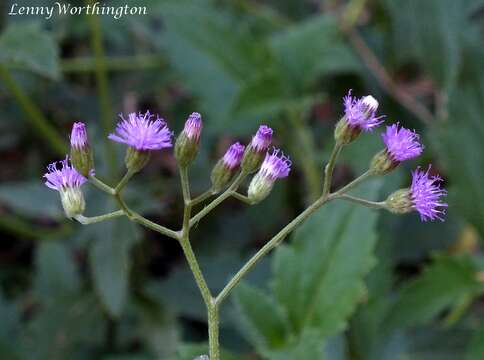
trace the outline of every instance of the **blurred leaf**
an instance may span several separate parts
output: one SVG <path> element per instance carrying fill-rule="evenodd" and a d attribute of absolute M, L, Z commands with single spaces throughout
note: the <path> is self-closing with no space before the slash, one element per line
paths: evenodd
<path fill-rule="evenodd" d="M 387 0 L 383 2 L 387 7 L 392 21 L 393 33 L 392 43 L 395 53 L 401 57 L 409 57 L 417 60 L 424 69 L 428 72 L 441 88 L 448 89 L 454 85 L 458 74 L 462 56 L 461 52 L 463 40 L 462 35 L 469 29 L 466 20 L 467 13 L 462 10 L 462 2 L 452 0 L 408 0 L 403 2 L 396 0 Z"/>
<path fill-rule="evenodd" d="M 483 285 L 479 283 L 476 276 L 477 270 L 471 258 L 464 256 L 460 257 L 442 256 L 438 256 L 435 260 L 419 277 L 405 284 L 399 292 L 386 321 L 386 326 L 393 328 L 412 326 L 426 323 L 446 308 L 459 301 L 465 296 L 475 296 L 484 290 Z"/>
<path fill-rule="evenodd" d="M 318 333 L 313 331 L 306 331 L 302 336 L 297 339 L 297 341 L 291 343 L 284 349 L 272 352 L 268 357 L 269 360 L 291 360 L 295 359 L 302 360 L 323 360 L 327 357 L 324 356 L 324 341 Z"/>
<path fill-rule="evenodd" d="M 34 287 L 36 292 L 44 302 L 48 302 L 59 297 L 71 295 L 79 290 L 80 284 L 79 276 L 73 259 L 68 252 L 64 244 L 59 242 L 45 241 L 39 244 L 36 251 L 36 257 L 35 261 L 36 267 L 35 283 Z"/>
<path fill-rule="evenodd" d="M 119 219 L 94 225 L 97 236 L 94 238 L 89 250 L 89 259 L 95 287 L 103 303 L 111 315 L 116 317 L 120 316 L 128 298 L 129 273 L 130 269 L 130 250 L 133 245 L 139 238 L 139 234 L 137 226 L 125 219 Z"/>
<path fill-rule="evenodd" d="M 0 35 L 0 63 L 9 66 L 20 66 L 41 75 L 56 79 L 60 76 L 57 44 L 49 33 L 40 28 L 37 24 L 13 23 Z"/>
<path fill-rule="evenodd" d="M 178 352 L 178 356 L 172 360 L 193 360 L 208 353 L 208 346 L 205 344 L 184 344 L 180 346 Z M 221 359 L 226 360 L 241 360 L 241 358 L 222 349 L 221 352 Z"/>
<path fill-rule="evenodd" d="M 4 203 L 15 211 L 22 215 L 33 217 L 47 217 L 58 218 L 64 215 L 58 193 L 45 187 L 39 178 L 39 181 L 18 182 L 14 183 L 2 184 L 0 187 L 0 201 Z"/>
<path fill-rule="evenodd" d="M 368 209 L 341 202 L 335 202 L 320 210 L 315 214 L 295 233 L 293 242 L 278 249 L 274 262 L 274 290 L 277 299 L 285 308 L 289 315 L 290 323 L 295 333 L 303 333 L 306 328 L 317 329 L 322 336 L 335 334 L 344 328 L 348 317 L 364 294 L 364 286 L 363 279 L 374 263 L 373 250 L 376 239 L 375 228 L 377 213 Z M 371 199 L 377 193 L 381 183 L 373 182 L 364 187 L 360 193 Z"/>
<path fill-rule="evenodd" d="M 360 69 L 359 62 L 344 41 L 339 29 L 337 19 L 328 15 L 321 15 L 298 23 L 275 35 L 271 41 L 271 46 L 274 52 L 274 57 L 281 67 L 280 72 L 286 80 L 285 85 L 294 87 L 296 91 L 300 91 L 308 86 L 313 84 L 323 75 L 346 72 L 355 72 Z"/>
<path fill-rule="evenodd" d="M 287 317 L 282 308 L 268 295 L 265 294 L 260 290 L 244 283 L 239 285 L 235 292 L 235 302 L 241 315 L 241 320 L 243 323 L 243 328 L 253 344 L 257 344 L 258 348 L 262 351 L 269 349 L 276 349 L 282 347 L 285 343 L 288 332 L 288 326 Z"/>
<path fill-rule="evenodd" d="M 19 359 L 18 354 L 18 333 L 20 329 L 20 322 L 19 313 L 14 303 L 7 302 L 0 290 L 0 323 L 2 324 L 0 327 L 0 358 L 15 360 Z"/>
<path fill-rule="evenodd" d="M 474 334 L 472 339 L 466 356 L 466 360 L 480 360 L 484 359 L 484 327 L 483 327 Z"/>

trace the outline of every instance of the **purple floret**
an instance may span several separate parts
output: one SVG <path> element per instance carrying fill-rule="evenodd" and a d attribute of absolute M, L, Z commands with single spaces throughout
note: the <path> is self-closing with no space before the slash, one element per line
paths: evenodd
<path fill-rule="evenodd" d="M 381 135 L 388 151 L 393 160 L 400 162 L 406 160 L 419 156 L 422 152 L 424 147 L 419 141 L 419 135 L 408 129 L 401 127 L 399 129 L 399 124 L 394 124 L 387 127 L 386 132 Z"/>
<path fill-rule="evenodd" d="M 223 162 L 226 167 L 232 170 L 233 169 L 237 168 L 240 164 L 244 153 L 245 148 L 246 147 L 238 142 L 233 144 L 232 144 L 226 152 L 223 158 Z"/>
<path fill-rule="evenodd" d="M 157 116 L 156 120 L 152 120 L 153 115 L 148 111 L 143 115 L 134 113 L 130 113 L 127 120 L 121 114 L 120 116 L 122 120 L 118 123 L 114 133 L 109 135 L 108 138 L 114 141 L 127 144 L 127 145 L 140 151 L 155 150 L 159 150 L 164 148 L 168 148 L 172 146 L 172 133 L 167 126 L 165 121 Z"/>
<path fill-rule="evenodd" d="M 292 162 L 290 161 L 289 157 L 285 156 L 279 149 L 274 149 L 272 154 L 267 153 L 263 162 L 260 169 L 260 174 L 265 178 L 274 181 L 280 178 L 284 178 L 288 176 L 291 169 Z"/>
<path fill-rule="evenodd" d="M 193 112 L 188 118 L 186 122 L 185 123 L 184 130 L 183 130 L 189 139 L 194 140 L 198 142 L 200 138 L 202 127 L 202 119 L 201 115 L 197 112 Z"/>
<path fill-rule="evenodd" d="M 348 123 L 351 127 L 359 128 L 365 131 L 370 131 L 381 124 L 383 116 L 376 117 L 376 112 L 379 106 L 378 101 L 371 96 L 367 96 L 360 98 L 358 98 L 351 96 L 351 89 L 343 99 L 345 111 L 345 116 Z"/>
<path fill-rule="evenodd" d="M 59 191 L 65 190 L 68 188 L 79 188 L 88 180 L 76 171 L 69 163 L 69 159 L 67 156 L 66 159 L 61 161 L 49 164 L 47 168 L 48 172 L 44 176 L 45 180 L 45 185 L 50 188 Z M 60 163 L 62 167 L 59 169 L 57 165 Z"/>
<path fill-rule="evenodd" d="M 71 146 L 75 148 L 80 149 L 85 148 L 88 144 L 87 132 L 85 123 L 80 122 L 75 122 L 73 125 L 70 140 Z"/>
<path fill-rule="evenodd" d="M 273 130 L 269 127 L 265 125 L 261 125 L 258 130 L 255 136 L 252 138 L 251 145 L 257 152 L 262 152 L 267 151 L 272 140 Z"/>
<path fill-rule="evenodd" d="M 438 176 L 429 176 L 430 165 L 427 171 L 423 171 L 418 168 L 412 173 L 412 182 L 410 190 L 411 199 L 415 208 L 419 213 L 422 221 L 433 220 L 438 219 L 443 221 L 443 215 L 445 215 L 445 208 L 449 205 L 440 201 L 440 198 L 447 195 L 447 191 L 441 188 L 439 182 L 444 181 Z"/>

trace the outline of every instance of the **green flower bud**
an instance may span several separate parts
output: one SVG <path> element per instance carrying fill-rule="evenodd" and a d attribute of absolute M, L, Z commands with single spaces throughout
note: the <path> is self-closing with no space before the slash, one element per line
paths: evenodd
<path fill-rule="evenodd" d="M 402 189 L 396 191 L 389 196 L 385 202 L 387 210 L 393 213 L 398 214 L 403 214 L 408 213 L 414 210 L 414 206 L 412 200 L 411 201 L 410 189 L 406 188 Z"/>
<path fill-rule="evenodd" d="M 137 173 L 138 172 L 145 167 L 149 160 L 150 156 L 150 151 L 146 150 L 138 150 L 132 147 L 128 147 L 126 152 L 125 159 L 125 163 L 128 170 L 133 173 Z"/>
<path fill-rule="evenodd" d="M 246 173 L 252 173 L 258 170 L 262 163 L 265 157 L 267 151 L 272 140 L 273 130 L 269 127 L 265 125 L 261 125 L 258 130 L 256 134 L 252 139 L 250 144 L 247 147 L 244 154 L 241 165 L 242 170 Z"/>
<path fill-rule="evenodd" d="M 343 145 L 347 145 L 354 141 L 361 133 L 361 128 L 357 126 L 351 126 L 346 119 L 346 117 L 342 117 L 338 122 L 335 128 L 334 136 L 337 143 Z"/>
<path fill-rule="evenodd" d="M 381 176 L 387 174 L 393 170 L 399 165 L 398 161 L 393 160 L 391 156 L 386 149 L 376 154 L 371 161 L 370 166 L 370 172 L 375 175 L 379 175 Z"/>
<path fill-rule="evenodd" d="M 258 203 L 265 199 L 270 193 L 274 185 L 274 181 L 265 176 L 259 171 L 253 178 L 249 186 L 248 193 L 248 197 L 250 201 L 254 204 Z"/>
<path fill-rule="evenodd" d="M 65 213 L 66 217 L 71 218 L 75 216 L 83 213 L 85 209 L 85 202 L 83 194 L 79 187 L 66 187 L 59 191 L 61 198 L 62 205 Z"/>
<path fill-rule="evenodd" d="M 175 156 L 180 166 L 186 167 L 192 163 L 197 156 L 199 147 L 199 143 L 202 127 L 202 119 L 200 113 L 192 113 L 186 121 L 184 129 L 177 139 L 175 146 Z"/>
<path fill-rule="evenodd" d="M 94 168 L 93 154 L 89 145 L 87 136 L 87 132 L 85 124 L 81 122 L 76 122 L 73 126 L 70 139 L 71 145 L 71 153 L 70 151 L 71 162 L 75 169 L 83 176 L 88 177 Z"/>

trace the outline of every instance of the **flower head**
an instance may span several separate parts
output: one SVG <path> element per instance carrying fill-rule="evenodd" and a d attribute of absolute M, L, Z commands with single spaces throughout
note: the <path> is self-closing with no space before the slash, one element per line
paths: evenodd
<path fill-rule="evenodd" d="M 422 152 L 424 147 L 419 141 L 419 135 L 408 129 L 401 127 L 400 128 L 398 123 L 387 127 L 386 132 L 382 134 L 382 137 L 388 152 L 394 161 L 400 162 L 406 160 L 419 156 Z"/>
<path fill-rule="evenodd" d="M 87 180 L 85 177 L 78 173 L 76 169 L 72 167 L 69 163 L 69 159 L 67 156 L 66 159 L 61 161 L 52 163 L 47 166 L 48 172 L 44 176 L 45 180 L 45 185 L 50 188 L 59 191 L 65 190 L 69 188 L 80 188 Z M 57 167 L 60 162 L 60 169 Z"/>
<path fill-rule="evenodd" d="M 272 154 L 267 153 L 265 158 L 261 166 L 259 173 L 265 178 L 269 179 L 273 181 L 280 178 L 284 178 L 288 176 L 291 168 L 292 163 L 289 158 L 282 153 L 279 149 L 274 149 Z"/>
<path fill-rule="evenodd" d="M 71 147 L 78 149 L 84 149 L 87 145 L 88 147 L 88 140 L 86 126 L 84 123 L 80 122 L 75 122 L 73 125 L 70 139 Z"/>
<path fill-rule="evenodd" d="M 203 124 L 202 123 L 202 118 L 199 112 L 193 112 L 188 118 L 185 123 L 184 129 L 183 131 L 190 140 L 194 140 L 197 142 L 199 141 Z"/>
<path fill-rule="evenodd" d="M 230 169 L 234 169 L 238 167 L 240 165 L 244 152 L 245 146 L 238 142 L 231 145 L 223 157 L 223 162 L 226 167 Z"/>
<path fill-rule="evenodd" d="M 50 188 L 56 190 L 60 193 L 61 200 L 66 216 L 70 218 L 83 213 L 85 208 L 85 202 L 83 194 L 80 188 L 87 180 L 85 177 L 78 173 L 76 169 L 69 164 L 69 159 L 67 156 L 65 160 L 60 161 L 61 167 L 57 166 L 59 162 L 54 162 L 48 166 L 48 172 L 43 176 L 46 178 L 45 185 Z"/>
<path fill-rule="evenodd" d="M 258 130 L 255 136 L 252 138 L 251 145 L 257 152 L 262 152 L 266 151 L 271 143 L 272 140 L 273 130 L 269 127 L 265 125 L 261 125 Z"/>
<path fill-rule="evenodd" d="M 168 148 L 172 146 L 172 133 L 168 128 L 165 121 L 157 116 L 156 120 L 152 120 L 154 115 L 150 114 L 148 110 L 144 115 L 142 114 L 130 113 L 127 120 L 121 114 L 120 116 L 122 120 L 118 123 L 114 133 L 109 135 L 108 138 L 114 141 L 127 144 L 129 146 L 139 151 L 159 150 L 164 148 Z"/>
<path fill-rule="evenodd" d="M 376 117 L 376 112 L 379 106 L 378 101 L 369 95 L 361 98 L 358 98 L 351 96 L 351 89 L 343 99 L 346 119 L 350 127 L 358 128 L 362 130 L 369 131 L 373 130 L 376 127 L 383 123 L 382 116 Z"/>
<path fill-rule="evenodd" d="M 410 189 L 410 197 L 414 207 L 419 213 L 422 220 L 423 221 L 439 219 L 443 221 L 443 216 L 445 213 L 445 208 L 449 205 L 440 201 L 440 198 L 447 195 L 447 191 L 441 188 L 439 184 L 437 184 L 443 180 L 438 176 L 429 176 L 430 165 L 427 171 L 423 171 L 418 168 L 412 173 L 412 183 Z"/>

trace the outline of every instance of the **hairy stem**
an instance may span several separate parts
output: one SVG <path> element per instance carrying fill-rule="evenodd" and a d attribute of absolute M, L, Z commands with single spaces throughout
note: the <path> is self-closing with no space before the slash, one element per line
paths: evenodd
<path fill-rule="evenodd" d="M 333 174 L 337 159 L 343 147 L 343 145 L 336 143 L 333 149 L 329 159 L 328 163 L 325 168 L 325 175 L 323 187 L 323 193 L 323 197 L 329 196 L 328 195 L 331 189 L 332 180 Z"/>
<path fill-rule="evenodd" d="M 341 199 L 356 203 L 373 209 L 383 209 L 387 206 L 386 205 L 385 201 L 380 202 L 376 202 L 356 197 L 344 194 L 341 195 L 332 197 L 335 199 Z"/>
<path fill-rule="evenodd" d="M 113 212 L 93 217 L 86 217 L 82 215 L 78 215 L 74 217 L 78 222 L 84 225 L 92 224 L 108 220 L 126 215 L 124 210 L 118 210 Z"/>
<path fill-rule="evenodd" d="M 374 174 L 372 172 L 368 170 L 364 173 L 343 187 L 331 195 L 334 196 L 339 196 L 346 193 L 354 188 L 366 180 Z"/>
<path fill-rule="evenodd" d="M 132 177 L 134 174 L 133 172 L 128 170 L 126 173 L 117 185 L 115 189 L 114 190 L 114 194 L 119 194 L 123 189 Z"/>
<path fill-rule="evenodd" d="M 235 179 L 228 189 L 216 198 L 209 204 L 203 209 L 189 220 L 189 224 L 190 228 L 192 227 L 199 221 L 214 209 L 226 199 L 233 195 L 233 194 L 247 175 L 245 172 L 241 172 Z"/>
<path fill-rule="evenodd" d="M 195 198 L 191 200 L 191 205 L 192 207 L 198 204 L 203 202 L 209 198 L 214 195 L 214 194 L 211 188 Z"/>
<path fill-rule="evenodd" d="M 244 195 L 234 191 L 234 192 L 231 193 L 231 196 L 249 205 L 253 205 L 253 202 L 247 197 L 249 196 Z"/>

